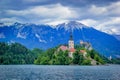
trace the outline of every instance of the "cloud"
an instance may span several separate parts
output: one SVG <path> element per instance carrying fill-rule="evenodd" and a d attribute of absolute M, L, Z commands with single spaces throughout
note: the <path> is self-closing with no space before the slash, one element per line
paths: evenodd
<path fill-rule="evenodd" d="M 101 20 L 97 20 L 89 19 L 85 19 L 78 22 L 80 22 L 88 26 L 94 27 L 96 29 L 102 31 L 106 33 L 113 34 L 120 34 L 120 17 L 112 17 L 108 18 L 104 20 L 105 19 Z"/>
<path fill-rule="evenodd" d="M 101 31 L 111 34 L 120 34 L 120 17 L 111 17 L 113 18 L 108 18 L 107 20 L 99 22 L 99 26 L 98 24 L 97 27 L 101 28 Z"/>
<path fill-rule="evenodd" d="M 116 2 L 109 4 L 111 5 L 101 6 L 92 5 L 89 10 L 89 13 L 92 13 L 93 15 L 104 16 L 120 16 L 120 1 Z"/>
<path fill-rule="evenodd" d="M 117 16 L 120 16 L 120 1 L 118 2 L 112 3 L 111 5 L 107 7 L 107 8 L 109 12 L 109 14 L 113 14 Z"/>
<path fill-rule="evenodd" d="M 43 19 L 47 19 L 47 21 L 50 17 L 51 21 L 55 19 L 63 19 L 76 18 L 77 17 L 77 13 L 75 11 L 68 7 L 63 6 L 60 4 L 54 4 L 56 5 L 52 5 L 40 6 L 33 7 L 23 10 L 9 10 L 5 11 L 7 12 L 7 14 L 21 17 L 24 17 L 30 20 L 32 20 L 32 19 L 37 21 L 38 19 L 38 21 L 42 19 L 45 20 Z"/>
<path fill-rule="evenodd" d="M 94 5 L 92 5 L 89 11 L 89 12 L 94 14 L 95 15 L 102 15 L 107 12 L 107 8 L 105 7 L 98 7 Z"/>
<path fill-rule="evenodd" d="M 76 20 L 81 22 L 82 23 L 88 25 L 86 26 L 91 26 L 95 28 L 104 32 L 110 33 L 110 34 L 114 33 L 116 34 L 120 34 L 120 26 L 119 28 L 120 24 L 120 1 L 118 0 L 107 0 L 103 1 L 99 0 L 95 1 L 91 0 L 63 0 L 57 0 L 53 1 L 47 0 L 13 0 L 13 2 L 9 0 L 3 1 L 5 0 L 1 0 L 0 7 L 1 11 L 0 12 L 0 22 L 7 22 L 11 23 L 16 22 L 27 23 L 44 24 L 49 24 L 51 25 L 56 24 L 54 25 L 67 21 L 72 20 Z M 18 4 L 19 3 L 21 4 Z"/>
<path fill-rule="evenodd" d="M 52 21 L 49 21 L 45 24 L 53 25 L 54 26 L 68 21 L 69 20 L 58 20 L 56 21 L 55 19 L 54 21 L 50 22 Z"/>
<path fill-rule="evenodd" d="M 116 2 L 112 3 L 106 6 L 101 6 L 91 5 L 90 8 L 87 8 L 83 11 L 86 12 L 85 14 L 81 13 L 84 18 L 81 18 L 83 19 L 79 21 L 82 22 L 82 23 L 88 25 L 86 26 L 91 26 L 97 29 L 110 34 L 120 34 L 120 2 Z"/>
<path fill-rule="evenodd" d="M 80 21 L 78 22 L 80 22 L 88 26 L 94 27 L 92 26 L 97 26 L 98 22 L 96 20 L 90 19 L 85 19 Z"/>
<path fill-rule="evenodd" d="M 10 17 L 12 18 L 4 18 L 0 19 L 0 22 L 4 23 L 6 25 L 10 25 L 15 22 L 21 22 L 21 20 L 15 17 Z"/>

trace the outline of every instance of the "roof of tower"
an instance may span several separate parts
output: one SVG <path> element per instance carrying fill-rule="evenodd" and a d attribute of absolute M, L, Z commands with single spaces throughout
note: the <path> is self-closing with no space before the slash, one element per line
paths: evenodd
<path fill-rule="evenodd" d="M 70 40 L 73 40 L 72 32 L 70 32 Z"/>

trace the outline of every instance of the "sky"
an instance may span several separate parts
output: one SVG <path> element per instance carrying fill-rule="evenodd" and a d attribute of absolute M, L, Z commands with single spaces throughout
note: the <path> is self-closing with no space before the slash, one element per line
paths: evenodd
<path fill-rule="evenodd" d="M 93 27 L 97 29 L 107 33 L 112 34 L 120 35 L 120 0 L 0 0 L 0 23 L 6 23 L 6 24 L 18 22 L 23 23 L 28 23 L 43 24 L 47 24 L 54 25 L 62 23 L 68 21 L 78 21 L 88 26 Z"/>

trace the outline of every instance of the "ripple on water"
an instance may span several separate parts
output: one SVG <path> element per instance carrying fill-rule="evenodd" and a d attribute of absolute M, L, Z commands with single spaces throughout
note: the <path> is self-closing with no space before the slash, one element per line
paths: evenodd
<path fill-rule="evenodd" d="M 49 66 L 45 65 L 47 66 L 39 65 L 0 65 L 0 80 L 119 80 L 120 74 L 120 67 L 119 65 L 103 66 Z"/>

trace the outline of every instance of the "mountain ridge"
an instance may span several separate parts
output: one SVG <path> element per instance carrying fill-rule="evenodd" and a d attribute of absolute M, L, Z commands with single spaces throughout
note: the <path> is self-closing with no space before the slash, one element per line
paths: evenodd
<path fill-rule="evenodd" d="M 22 44 L 31 49 L 36 47 L 38 48 L 47 49 L 51 47 L 53 47 L 57 45 L 63 44 L 67 44 L 69 39 L 69 31 L 72 28 L 75 44 L 79 44 L 79 41 L 82 40 L 89 42 L 90 42 L 95 49 L 102 54 L 106 56 L 110 56 L 110 55 L 114 56 L 116 55 L 120 55 L 120 50 L 119 44 L 120 46 L 120 41 L 118 40 L 113 36 L 100 31 L 95 29 L 91 27 L 85 26 L 85 25 L 75 21 L 71 21 L 73 22 L 64 23 L 57 25 L 53 29 L 53 26 L 47 25 L 42 25 L 30 24 L 26 24 L 16 23 L 12 25 L 0 27 L 0 41 L 7 42 L 18 42 Z"/>

